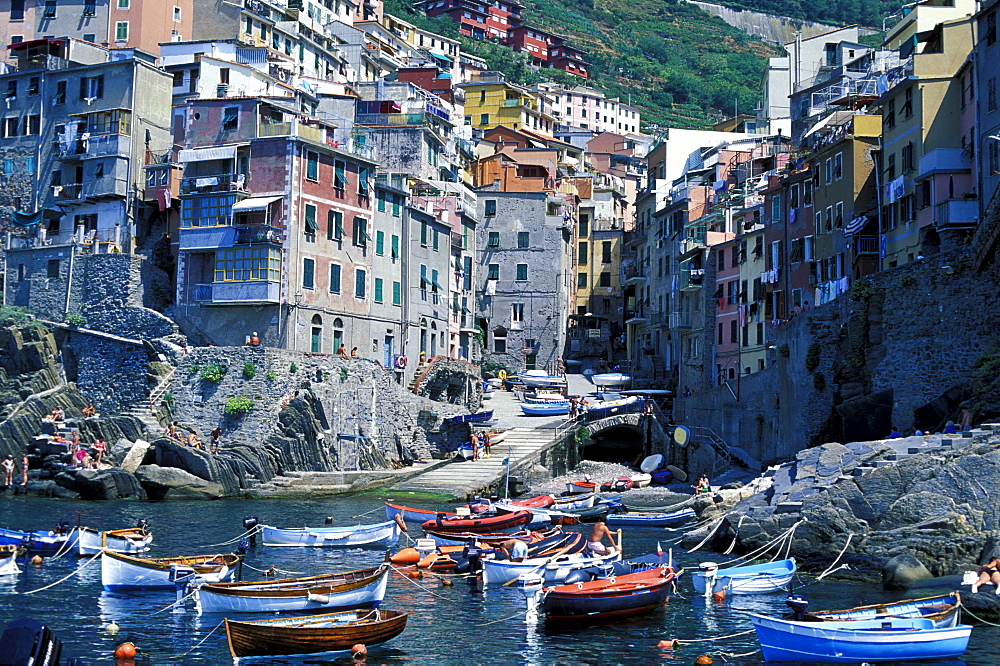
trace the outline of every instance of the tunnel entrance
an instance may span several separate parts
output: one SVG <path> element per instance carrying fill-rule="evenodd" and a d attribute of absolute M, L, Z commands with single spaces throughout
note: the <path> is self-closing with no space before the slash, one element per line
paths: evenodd
<path fill-rule="evenodd" d="M 642 430 L 634 426 L 616 426 L 599 432 L 591 437 L 593 444 L 581 448 L 580 454 L 583 459 L 600 462 L 631 463 L 644 452 L 644 443 Z"/>

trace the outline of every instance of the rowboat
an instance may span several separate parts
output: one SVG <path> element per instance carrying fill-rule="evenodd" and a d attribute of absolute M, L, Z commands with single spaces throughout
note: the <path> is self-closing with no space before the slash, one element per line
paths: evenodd
<path fill-rule="evenodd" d="M 657 389 L 632 389 L 620 391 L 623 396 L 638 396 L 656 399 L 662 399 L 667 398 L 673 395 L 673 392 L 669 390 Z"/>
<path fill-rule="evenodd" d="M 646 487 L 651 484 L 652 479 L 652 475 L 645 473 L 641 473 L 639 474 L 635 474 L 630 477 L 633 483 L 633 488 L 642 488 Z"/>
<path fill-rule="evenodd" d="M 577 509 L 571 509 L 566 512 L 577 517 L 578 521 L 584 523 L 595 523 L 603 520 L 609 516 L 610 507 L 607 505 L 595 505 L 597 506 Z"/>
<path fill-rule="evenodd" d="M 542 589 L 544 597 L 538 609 L 547 614 L 549 620 L 555 621 L 592 622 L 651 611 L 666 602 L 675 574 L 671 568 L 663 567 L 614 577 Z"/>
<path fill-rule="evenodd" d="M 481 442 L 485 444 L 487 441 L 492 446 L 502 442 L 507 438 L 507 431 L 491 431 L 479 436 Z"/>
<path fill-rule="evenodd" d="M 12 545 L 2 545 L 0 548 L 0 576 L 15 575 L 20 573 L 20 570 L 16 563 L 17 547 Z"/>
<path fill-rule="evenodd" d="M 595 419 L 604 418 L 615 415 L 625 409 L 641 404 L 642 399 L 635 397 L 618 400 L 606 401 L 588 404 L 586 413 L 589 419 Z"/>
<path fill-rule="evenodd" d="M 546 402 L 535 403 L 521 403 L 520 407 L 525 416 L 551 416 L 568 414 L 569 410 L 569 401 L 559 402 Z"/>
<path fill-rule="evenodd" d="M 513 506 L 528 508 L 547 508 L 552 506 L 555 502 L 555 498 L 550 495 L 540 495 L 534 497 L 518 500 L 510 500 L 506 503 Z"/>
<path fill-rule="evenodd" d="M 94 555 L 103 550 L 108 550 L 119 553 L 136 554 L 149 551 L 153 536 L 145 529 L 140 527 L 106 531 L 99 531 L 95 529 L 84 527 L 79 527 L 74 530 L 77 537 L 77 553 L 82 556 Z"/>
<path fill-rule="evenodd" d="M 263 543 L 267 546 L 306 546 L 347 548 L 391 546 L 397 541 L 400 533 L 399 523 L 394 519 L 378 524 L 343 527 L 323 527 L 279 528 L 262 525 Z"/>
<path fill-rule="evenodd" d="M 673 479 L 673 471 L 667 469 L 651 471 L 652 483 L 663 485 L 669 484 Z"/>
<path fill-rule="evenodd" d="M 509 539 L 515 539 L 525 541 L 529 543 L 552 536 L 559 532 L 558 528 L 551 528 L 547 530 L 532 531 L 524 529 L 518 531 L 497 533 L 447 533 L 431 531 L 424 531 L 427 538 L 433 539 L 438 546 L 467 545 L 478 542 L 489 546 L 493 546 Z"/>
<path fill-rule="evenodd" d="M 748 613 L 755 630 L 765 661 L 787 661 L 821 663 L 849 663 L 910 660 L 926 661 L 956 657 L 964 653 L 967 648 L 972 626 L 959 624 L 953 627 L 937 628 L 933 620 L 921 618 L 887 618 L 868 620 L 805 622 L 786 620 Z"/>
<path fill-rule="evenodd" d="M 487 585 L 503 585 L 526 573 L 535 573 L 542 577 L 545 585 L 563 584 L 572 572 L 593 567 L 599 567 L 621 559 L 621 553 L 617 553 L 598 556 L 581 553 L 563 554 L 554 558 L 544 557 L 530 557 L 520 562 L 514 562 L 509 560 L 489 559 L 484 561 L 483 582 Z"/>
<path fill-rule="evenodd" d="M 596 482 L 592 482 L 588 480 L 569 482 L 566 485 L 566 489 L 568 493 L 577 494 L 591 493 L 595 492 L 597 486 Z"/>
<path fill-rule="evenodd" d="M 242 657 L 314 654 L 351 649 L 352 645 L 361 644 L 368 646 L 385 642 L 401 634 L 405 628 L 408 615 L 397 611 L 373 609 L 359 612 L 353 611 L 300 617 L 249 621 L 224 620 L 229 648 L 234 658 L 238 659 Z"/>
<path fill-rule="evenodd" d="M 259 612 L 302 611 L 320 609 L 376 608 L 384 598 L 390 571 L 388 563 L 376 568 L 302 578 L 283 579 L 268 581 L 204 584 L 196 587 L 194 595 L 198 611 L 202 613 L 219 612 Z"/>
<path fill-rule="evenodd" d="M 175 585 L 171 578 L 171 572 L 175 570 L 180 573 L 186 570 L 194 572 L 195 577 L 192 583 L 203 582 L 209 583 L 226 582 L 234 577 L 235 571 L 234 566 L 242 560 L 242 555 L 203 555 L 160 558 L 141 558 L 102 550 L 101 557 L 101 574 L 103 589 L 114 592 L 136 590 L 174 589 Z"/>
<path fill-rule="evenodd" d="M 627 385 L 631 381 L 631 377 L 629 375 L 622 373 L 603 373 L 591 375 L 591 379 L 595 385 L 600 386 L 618 387 Z"/>
<path fill-rule="evenodd" d="M 565 377 L 561 376 L 551 376 L 542 370 L 530 370 L 518 375 L 525 387 L 534 388 L 559 387 L 566 383 Z"/>
<path fill-rule="evenodd" d="M 426 521 L 422 526 L 425 531 L 446 532 L 489 532 L 517 527 L 528 524 L 531 520 L 531 511 L 524 510 L 512 513 L 489 516 L 449 517 L 445 516 Z"/>
<path fill-rule="evenodd" d="M 492 419 L 495 410 L 489 410 L 472 414 L 460 415 L 453 417 L 444 420 L 444 423 L 449 424 L 470 423 L 488 421 Z"/>
<path fill-rule="evenodd" d="M 835 611 L 806 612 L 802 620 L 839 621 L 864 620 L 874 620 L 886 618 L 921 618 L 933 621 L 936 628 L 947 628 L 957 626 L 962 601 L 958 591 L 949 594 L 923 598 L 902 600 L 894 603 L 870 605 Z"/>
<path fill-rule="evenodd" d="M 430 551 L 420 549 L 418 541 L 418 548 L 403 549 L 391 557 L 393 563 L 415 564 L 417 568 L 428 568 L 434 570 L 467 572 L 470 568 L 465 550 L 469 544 L 439 546 Z M 566 554 L 582 552 L 586 549 L 586 541 L 583 534 L 572 532 L 568 533 L 558 533 L 544 539 L 529 543 L 527 558 L 544 558 L 559 554 Z M 491 550 L 495 551 L 498 547 L 494 546 Z"/>
<path fill-rule="evenodd" d="M 713 562 L 700 563 L 700 570 L 690 574 L 696 591 L 704 594 L 708 586 L 714 591 L 718 591 L 720 584 L 726 591 L 737 595 L 760 594 L 775 592 L 787 586 L 796 570 L 794 557 L 769 563 L 721 569 Z"/>
<path fill-rule="evenodd" d="M 396 516 L 401 515 L 404 521 L 411 522 L 422 523 L 435 518 L 443 512 L 438 511 L 408 507 L 396 504 L 386 501 L 385 506 L 386 518 L 389 520 L 395 520 Z M 445 513 L 445 515 L 458 515 L 453 513 Z"/>
<path fill-rule="evenodd" d="M 601 485 L 601 492 L 623 492 L 633 489 L 634 483 L 630 477 L 622 476 Z"/>
<path fill-rule="evenodd" d="M 689 507 L 672 513 L 633 513 L 613 514 L 608 516 L 606 521 L 609 526 L 665 527 L 677 525 L 682 523 L 695 516 L 695 511 Z"/>
<path fill-rule="evenodd" d="M 590 508 L 594 506 L 596 501 L 596 494 L 592 490 L 583 495 L 573 495 L 555 498 L 551 508 L 563 511 L 567 511 Z"/>
<path fill-rule="evenodd" d="M 42 531 L 29 532 L 0 528 L 0 545 L 12 545 L 19 548 L 26 547 L 29 552 L 44 554 L 53 554 L 60 551 L 72 550 L 76 545 L 76 537 L 73 530 L 67 530 L 62 532 Z"/>
<path fill-rule="evenodd" d="M 568 398 L 560 393 L 542 393 L 537 392 L 524 395 L 524 402 L 532 403 L 555 402 L 568 402 Z"/>

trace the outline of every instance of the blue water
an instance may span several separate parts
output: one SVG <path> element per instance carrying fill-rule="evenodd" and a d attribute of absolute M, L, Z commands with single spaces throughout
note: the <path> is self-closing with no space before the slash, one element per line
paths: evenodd
<path fill-rule="evenodd" d="M 731 658 L 758 649 L 752 633 L 723 640 L 690 644 L 665 653 L 656 647 L 660 639 L 702 639 L 739 633 L 751 627 L 741 612 L 784 613 L 783 594 L 731 598 L 718 605 L 694 594 L 690 582 L 682 577 L 678 594 L 657 612 L 608 625 L 554 628 L 543 623 L 527 625 L 523 617 L 524 602 L 515 590 L 488 588 L 484 594 L 472 594 L 461 578 L 448 588 L 432 577 L 416 581 L 393 574 L 383 607 L 411 613 L 406 632 L 388 643 L 369 648 L 369 664 L 638 664 L 661 663 L 692 664 L 699 655 L 710 654 L 715 663 L 761 664 L 760 653 Z M 231 664 L 220 616 L 161 611 L 173 601 L 173 592 L 114 595 L 101 591 L 99 559 L 54 588 L 29 595 L 23 593 L 56 581 L 81 567 L 87 560 L 66 557 L 37 566 L 25 565 L 20 576 L 0 578 L 0 628 L 13 618 L 29 615 L 51 627 L 64 642 L 64 656 L 80 657 L 87 663 L 113 663 L 112 652 L 124 640 L 132 640 L 147 655 L 146 664 Z M 154 536 L 153 556 L 226 552 L 228 547 L 211 546 L 240 535 L 244 515 L 257 515 L 263 523 L 289 527 L 321 525 L 328 515 L 341 525 L 384 520 L 381 500 L 371 496 L 303 501 L 281 500 L 225 500 L 212 502 L 90 503 L 28 498 L 4 498 L 0 525 L 20 529 L 50 529 L 58 520 L 68 520 L 103 529 L 133 526 L 141 518 L 149 519 Z M 308 575 L 373 566 L 383 558 L 375 551 L 259 547 L 248 556 L 247 564 L 262 569 L 271 566 Z M 808 595 L 813 609 L 847 607 L 897 599 L 876 586 L 824 581 L 798 590 Z M 1000 651 L 1000 628 L 977 627 L 962 663 L 997 664 Z M 658 540 L 666 541 L 679 533 L 661 529 L 625 528 L 625 556 L 637 556 L 654 551 Z M 265 663 L 283 664 L 352 663 L 349 655 L 326 657 L 271 659 Z M 678 558 L 681 564 L 693 566 L 702 559 L 725 560 L 725 556 L 701 553 Z M 122 628 L 117 638 L 108 637 L 101 627 L 113 618 Z M 256 573 L 246 568 L 245 579 Z M 406 504 L 406 495 L 394 498 Z"/>

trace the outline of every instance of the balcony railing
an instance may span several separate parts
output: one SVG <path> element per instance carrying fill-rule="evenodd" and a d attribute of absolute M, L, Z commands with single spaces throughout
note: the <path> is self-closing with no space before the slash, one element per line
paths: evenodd
<path fill-rule="evenodd" d="M 935 205 L 935 215 L 937 227 L 962 228 L 970 229 L 975 227 L 978 222 L 979 210 L 978 201 L 974 199 L 949 199 Z"/>
<path fill-rule="evenodd" d="M 218 192 L 246 191 L 246 178 L 245 174 L 227 173 L 222 174 L 190 176 L 181 179 L 181 194 L 198 194 Z"/>
<path fill-rule="evenodd" d="M 357 114 L 356 119 L 357 124 L 361 125 L 384 126 L 390 125 L 392 126 L 421 125 L 425 124 L 425 120 L 424 113 L 369 113 L 365 114 Z"/>
<path fill-rule="evenodd" d="M 236 232 L 236 244 L 276 244 L 280 245 L 283 241 L 283 233 L 281 229 L 267 225 L 259 225 L 242 227 L 237 225 Z"/>
<path fill-rule="evenodd" d="M 78 138 L 66 144 L 59 142 L 58 158 L 63 160 L 100 158 L 115 156 L 129 157 L 131 152 L 131 137 L 121 134 L 103 134 L 86 139 Z"/>
<path fill-rule="evenodd" d="M 279 282 L 259 281 L 246 281 L 242 282 L 219 282 L 203 284 L 187 284 L 184 293 L 185 297 L 182 302 L 208 305 L 217 304 L 276 304 L 280 302 L 280 286 Z"/>
<path fill-rule="evenodd" d="M 468 237 L 460 233 L 451 232 L 451 246 L 453 250 L 468 250 Z"/>
<path fill-rule="evenodd" d="M 258 130 L 258 136 L 263 138 L 268 137 L 295 136 L 318 143 L 325 143 L 326 138 L 326 134 L 323 128 L 315 127 L 295 122 L 283 122 L 279 123 L 260 123 Z"/>
<path fill-rule="evenodd" d="M 879 238 L 876 236 L 857 236 L 854 238 L 855 248 L 855 255 L 862 255 L 869 254 L 874 255 L 879 253 Z"/>

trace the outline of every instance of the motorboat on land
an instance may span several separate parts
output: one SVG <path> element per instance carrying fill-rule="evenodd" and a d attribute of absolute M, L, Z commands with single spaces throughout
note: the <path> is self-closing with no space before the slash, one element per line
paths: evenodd
<path fill-rule="evenodd" d="M 620 387 L 625 386 L 631 382 L 631 377 L 626 374 L 617 372 L 611 373 L 601 373 L 592 375 L 591 379 L 595 385 L 599 386 L 614 387 Z"/>

